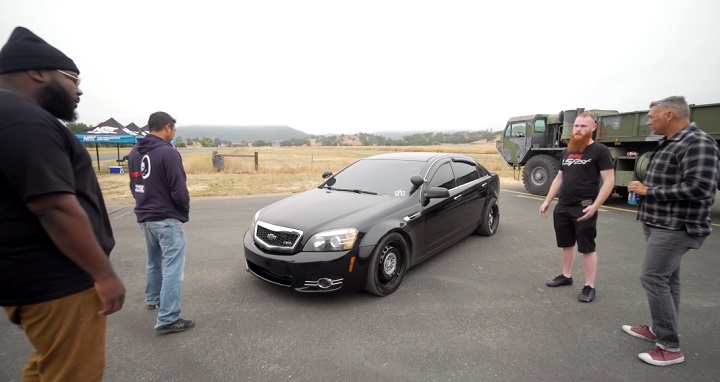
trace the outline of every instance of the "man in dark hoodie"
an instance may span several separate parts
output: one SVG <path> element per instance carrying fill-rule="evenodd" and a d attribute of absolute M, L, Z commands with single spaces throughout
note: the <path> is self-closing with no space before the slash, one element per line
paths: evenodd
<path fill-rule="evenodd" d="M 73 60 L 27 29 L 18 26 L 0 51 L 0 302 L 10 321 L 22 328 L 34 350 L 22 371 L 22 380 L 101 381 L 104 373 L 107 316 L 121 309 L 125 294 L 124 286 L 111 267 L 109 255 L 115 244 L 112 230 L 100 188 L 88 152 L 64 125 L 57 120 L 73 121 L 77 118 L 75 111 L 81 95 L 79 71 Z"/>
<path fill-rule="evenodd" d="M 175 119 L 163 112 L 157 112 L 150 115 L 148 123 L 149 134 L 138 142 L 129 154 L 128 163 L 131 191 L 136 202 L 135 213 L 141 230 L 145 236 L 147 257 L 145 303 L 148 310 L 159 308 L 155 329 L 158 334 L 162 334 L 185 331 L 193 327 L 195 322 L 180 318 L 181 283 L 183 279 L 186 247 L 186 242 L 183 224 L 189 220 L 189 195 L 186 183 L 186 176 L 180 155 L 170 143 L 175 135 Z"/>

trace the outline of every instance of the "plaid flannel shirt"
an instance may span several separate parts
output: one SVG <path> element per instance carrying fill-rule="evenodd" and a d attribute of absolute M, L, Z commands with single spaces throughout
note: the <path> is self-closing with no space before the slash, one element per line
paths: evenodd
<path fill-rule="evenodd" d="M 668 139 L 662 137 L 658 147 L 654 149 L 643 184 L 649 187 L 646 195 L 641 199 L 637 219 L 648 225 L 674 230 L 684 229 L 690 236 L 707 236 L 711 233 L 710 215 L 720 176 L 720 149 L 715 139 L 692 123 Z"/>

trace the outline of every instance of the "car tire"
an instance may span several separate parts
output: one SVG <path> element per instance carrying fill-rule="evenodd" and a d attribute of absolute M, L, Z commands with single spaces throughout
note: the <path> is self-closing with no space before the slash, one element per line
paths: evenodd
<path fill-rule="evenodd" d="M 382 297 L 390 294 L 397 290 L 406 272 L 408 250 L 408 246 L 403 236 L 397 233 L 390 233 L 382 238 L 375 247 L 371 256 L 367 274 L 365 289 L 368 292 Z"/>
<path fill-rule="evenodd" d="M 490 236 L 494 235 L 498 228 L 500 219 L 499 207 L 497 203 L 497 199 L 492 198 L 488 203 L 483 213 L 483 218 L 481 222 L 477 227 L 475 232 L 479 235 L 486 236 Z"/>

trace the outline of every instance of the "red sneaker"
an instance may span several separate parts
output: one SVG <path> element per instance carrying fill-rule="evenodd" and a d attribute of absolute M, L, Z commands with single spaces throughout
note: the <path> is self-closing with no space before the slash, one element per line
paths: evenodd
<path fill-rule="evenodd" d="M 626 333 L 632 336 L 654 342 L 656 341 L 657 337 L 651 330 L 649 326 L 645 325 L 637 326 L 623 325 L 622 328 Z"/>
<path fill-rule="evenodd" d="M 644 353 L 640 353 L 638 356 L 641 360 L 649 364 L 659 366 L 665 366 L 679 363 L 684 362 L 684 355 L 682 351 L 671 352 L 663 349 L 659 347 L 656 347 L 648 352 Z"/>

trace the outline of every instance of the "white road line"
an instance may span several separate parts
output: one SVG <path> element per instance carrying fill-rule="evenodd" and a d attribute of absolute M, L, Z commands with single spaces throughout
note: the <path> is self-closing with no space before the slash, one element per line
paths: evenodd
<path fill-rule="evenodd" d="M 114 216 L 113 215 L 113 220 L 116 220 L 129 214 L 131 212 L 127 211 L 129 212 L 125 212 L 121 214 Z"/>
<path fill-rule="evenodd" d="M 500 190 L 503 192 L 507 192 L 512 193 L 517 195 L 517 197 L 542 201 L 545 199 L 539 196 L 517 191 L 507 190 Z M 633 213 L 637 213 L 637 209 L 624 208 L 607 206 L 603 205 L 599 210 L 600 211 L 614 210 L 628 212 Z M 716 227 L 720 227 L 720 224 L 715 223 L 711 223 L 711 225 Z M 554 199 L 553 202 L 557 202 Z"/>

